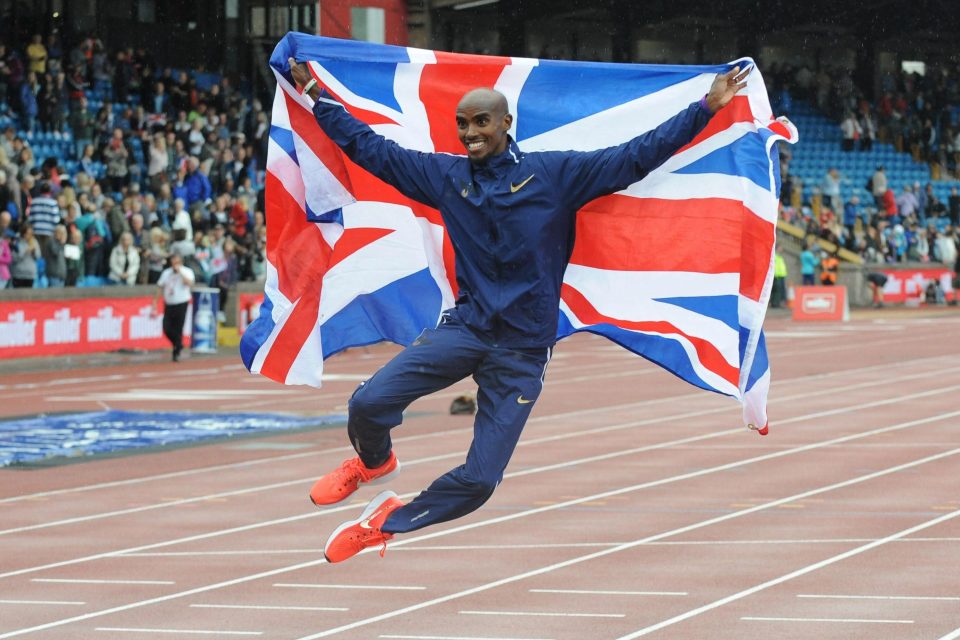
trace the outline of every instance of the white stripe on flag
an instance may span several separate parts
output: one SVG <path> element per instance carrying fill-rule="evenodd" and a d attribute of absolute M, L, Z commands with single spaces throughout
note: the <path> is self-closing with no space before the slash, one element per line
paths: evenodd
<path fill-rule="evenodd" d="M 581 151 L 591 151 L 621 144 L 652 129 L 680 112 L 705 94 L 713 80 L 715 74 L 700 74 L 700 75 L 623 104 L 602 111 L 546 132 L 518 142 L 521 150 L 526 151 L 567 149 Z"/>

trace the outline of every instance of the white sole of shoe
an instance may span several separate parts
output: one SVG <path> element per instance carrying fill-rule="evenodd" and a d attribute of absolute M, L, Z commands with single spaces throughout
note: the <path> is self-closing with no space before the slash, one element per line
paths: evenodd
<path fill-rule="evenodd" d="M 387 482 L 393 478 L 398 475 L 401 470 L 401 464 L 398 458 L 395 469 L 387 474 L 363 484 L 376 485 L 383 484 Z"/>
<path fill-rule="evenodd" d="M 324 548 L 324 555 L 327 559 L 327 550 L 334 539 L 347 528 L 354 526 L 369 518 L 390 498 L 397 497 L 396 493 L 390 490 L 386 490 L 375 496 L 365 508 L 358 518 L 347 521 L 338 526 L 328 538 Z"/>

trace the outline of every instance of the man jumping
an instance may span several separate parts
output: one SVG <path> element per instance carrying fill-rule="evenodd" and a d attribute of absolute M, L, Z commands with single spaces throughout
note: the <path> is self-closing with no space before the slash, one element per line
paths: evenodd
<path fill-rule="evenodd" d="M 349 402 L 348 435 L 358 455 L 315 482 L 310 498 L 318 506 L 341 502 L 365 483 L 386 481 L 401 469 L 391 444 L 390 430 L 401 423 L 403 410 L 416 399 L 472 376 L 478 385 L 474 438 L 463 464 L 444 474 L 406 505 L 390 490 L 377 495 L 357 518 L 340 525 L 329 538 L 323 551 L 328 562 L 342 562 L 368 547 L 382 546 L 396 535 L 464 516 L 483 505 L 497 487 L 540 392 L 556 336 L 562 279 L 573 250 L 576 212 L 591 200 L 621 190 L 643 178 L 691 140 L 744 87 L 749 68 L 718 75 L 705 96 L 656 128 L 618 146 L 590 152 L 558 151 L 523 153 L 508 133 L 513 121 L 503 94 L 488 88 L 477 88 L 464 95 L 456 109 L 456 127 L 467 156 L 410 151 L 381 136 L 355 118 L 313 79 L 307 66 L 288 59 L 293 80 L 314 101 L 313 114 L 322 129 L 352 161 L 412 199 L 439 210 L 454 249 L 458 296 L 454 307 L 443 312 L 436 328 L 428 329 L 356 390 Z"/>

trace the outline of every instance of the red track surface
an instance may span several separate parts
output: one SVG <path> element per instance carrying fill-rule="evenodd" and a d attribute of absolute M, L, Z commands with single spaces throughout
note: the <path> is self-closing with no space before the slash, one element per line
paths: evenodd
<path fill-rule="evenodd" d="M 347 504 L 315 511 L 305 497 L 313 479 L 348 455 L 343 428 L 244 440 L 32 470 L 0 470 L 0 636 L 57 639 L 224 638 L 592 639 L 655 638 L 960 639 L 960 402 L 960 315 L 916 316 L 863 315 L 847 325 L 795 325 L 781 317 L 767 321 L 773 372 L 771 435 L 763 438 L 740 427 L 739 407 L 732 400 L 694 389 L 599 338 L 583 335 L 559 344 L 540 400 L 500 489 L 483 509 L 455 522 L 394 539 L 383 560 L 371 552 L 340 565 L 325 565 L 320 551 L 328 533 L 375 494 L 366 486 Z M 340 412 L 358 378 L 372 372 L 394 349 L 357 350 L 328 362 L 327 372 L 346 377 L 319 390 L 288 388 L 248 375 L 232 358 L 0 376 L 0 415 L 103 408 L 289 411 L 308 414 Z M 450 399 L 470 386 L 469 382 L 417 402 L 395 437 L 404 471 L 390 487 L 408 498 L 462 459 L 470 438 L 471 419 L 446 415 Z"/>

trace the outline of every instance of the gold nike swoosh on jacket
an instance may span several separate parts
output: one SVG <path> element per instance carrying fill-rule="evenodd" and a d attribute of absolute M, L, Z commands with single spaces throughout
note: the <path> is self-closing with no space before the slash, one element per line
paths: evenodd
<path fill-rule="evenodd" d="M 511 185 L 511 193 L 515 193 L 525 186 L 530 180 L 532 180 L 535 174 L 531 174 L 531 175 L 521 182 L 515 186 L 512 182 Z"/>

